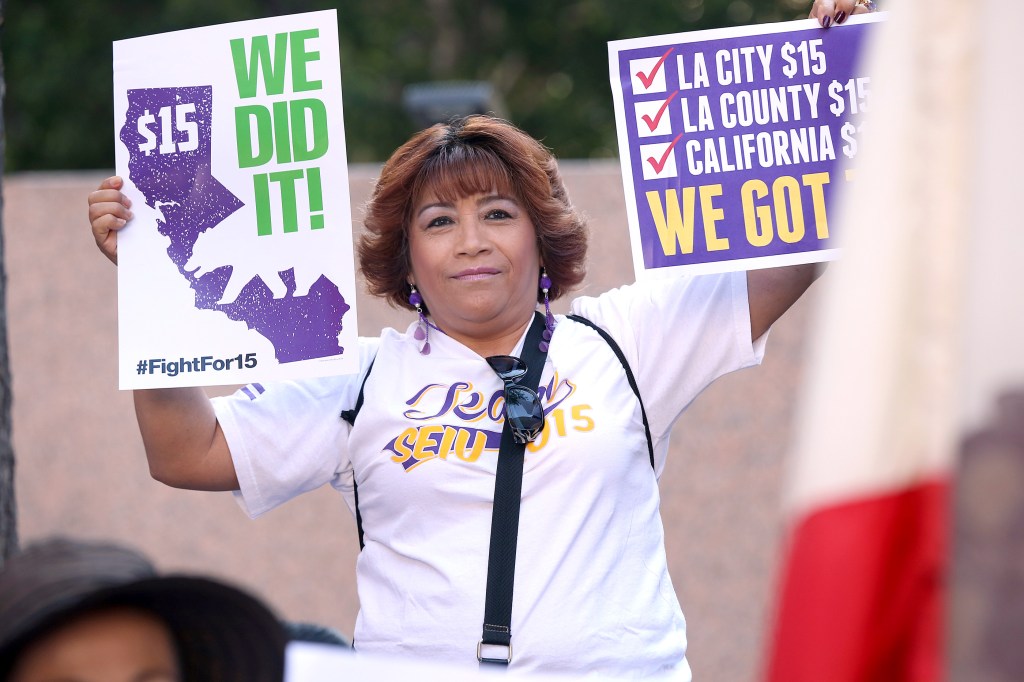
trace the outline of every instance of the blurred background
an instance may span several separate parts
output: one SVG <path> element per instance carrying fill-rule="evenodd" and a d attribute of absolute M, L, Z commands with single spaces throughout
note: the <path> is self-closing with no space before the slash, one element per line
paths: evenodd
<path fill-rule="evenodd" d="M 618 164 L 606 45 L 609 40 L 807 17 L 806 0 L 675 0 L 671 2 L 423 0 L 325 2 L 272 0 L 2 1 L 5 159 L 3 223 L 14 459 L 14 495 L 0 501 L 16 518 L 21 544 L 56 533 L 121 540 L 147 551 L 162 568 L 211 573 L 253 589 L 288 619 L 325 624 L 350 635 L 358 606 L 354 587 L 355 526 L 339 496 L 323 488 L 252 522 L 229 496 L 169 489 L 149 479 L 129 393 L 116 390 L 116 270 L 97 252 L 87 229 L 85 197 L 113 168 L 111 40 L 212 24 L 338 7 L 354 230 L 383 158 L 423 124 L 423 95 L 438 83 L 474 84 L 460 94 L 504 115 L 552 148 L 560 160 L 571 197 L 591 219 L 593 235 L 586 294 L 595 294 L 632 280 L 622 183 Z M 785 502 L 811 344 L 825 293 L 818 285 L 773 329 L 764 366 L 723 378 L 703 394 L 677 425 L 662 489 L 670 568 L 688 622 L 689 658 L 698 680 L 742 681 L 764 679 L 792 516 Z M 985 207 L 970 214 L 980 230 L 961 256 L 983 264 L 994 284 L 971 300 L 987 299 L 996 310 L 966 305 L 965 319 L 987 339 L 958 366 L 986 389 L 972 391 L 971 420 L 957 424 L 955 492 L 947 508 L 950 524 L 947 679 L 981 682 L 1024 680 L 1024 536 L 1024 399 L 1024 373 L 1000 366 L 1024 331 L 1018 300 L 1024 284 L 1006 263 L 1023 254 L 1021 220 L 1005 208 L 1013 195 L 1010 171 L 983 186 Z M 971 104 L 965 137 L 1012 129 L 1014 107 L 993 106 L 966 89 L 960 100 Z M 365 296 L 358 303 L 360 333 L 373 335 L 383 326 L 406 326 L 411 317 Z M 1024 156 L 1017 133 L 972 146 L 971 169 Z M 1000 10 L 1001 21 L 986 27 L 987 45 L 1013 44 L 1010 32 L 1023 12 L 1015 6 Z M 1009 67 L 998 57 L 978 55 L 973 32 L 967 49 L 981 74 Z M 918 679 L 877 672 L 852 679 L 891 680 Z M 962 87 L 932 73 L 934 88 Z M 989 90 L 1007 89 L 990 78 Z M 939 15 L 947 0 L 929 8 Z M 996 315 L 999 328 L 984 327 Z"/>
<path fill-rule="evenodd" d="M 682 0 L 628 3 L 597 0 L 546 2 L 519 0 L 215 0 L 99 0 L 87 3 L 70 0 L 7 0 L 3 49 L 7 76 L 6 109 L 8 133 L 6 167 L 9 171 L 113 168 L 111 43 L 115 40 L 233 21 L 335 8 L 338 12 L 348 152 L 351 163 L 382 161 L 420 126 L 403 108 L 403 91 L 411 84 L 450 81 L 477 81 L 491 85 L 495 99 L 512 121 L 553 148 L 558 157 L 570 159 L 608 158 L 616 156 L 615 130 L 608 83 L 607 40 L 807 17 L 808 0 Z"/>

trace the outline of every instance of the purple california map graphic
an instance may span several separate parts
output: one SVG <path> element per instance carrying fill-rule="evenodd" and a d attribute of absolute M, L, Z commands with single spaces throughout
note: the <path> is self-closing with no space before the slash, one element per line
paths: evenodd
<path fill-rule="evenodd" d="M 350 308 L 336 285 L 322 274 L 312 282 L 297 283 L 295 265 L 270 274 L 247 271 L 239 264 L 222 265 L 207 271 L 190 264 L 199 235 L 213 229 L 245 204 L 211 174 L 212 86 L 129 89 L 126 119 L 119 138 L 129 151 L 129 177 L 144 195 L 146 204 L 162 213 L 163 219 L 157 219 L 157 231 L 170 241 L 166 254 L 194 291 L 196 309 L 220 311 L 230 319 L 242 322 L 272 342 L 278 362 L 284 363 L 340 355 L 344 350 L 338 343 L 343 317 Z M 234 273 L 236 280 L 230 295 L 224 296 Z M 235 269 L 247 280 L 237 284 Z"/>

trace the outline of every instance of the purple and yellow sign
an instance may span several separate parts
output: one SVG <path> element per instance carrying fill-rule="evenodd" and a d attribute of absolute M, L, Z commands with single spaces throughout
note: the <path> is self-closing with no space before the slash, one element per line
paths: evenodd
<path fill-rule="evenodd" d="M 214 26 L 114 42 L 115 127 L 117 168 L 136 215 L 118 236 L 120 386 L 126 388 L 249 383 L 253 381 L 350 373 L 358 369 L 354 273 L 336 14 L 334 10 Z"/>
<path fill-rule="evenodd" d="M 855 16 L 843 26 L 824 31 L 813 19 L 609 42 L 610 72 L 636 277 L 751 269 L 828 260 L 837 256 L 835 226 L 828 223 L 838 188 L 851 179 L 870 98 L 870 76 L 862 72 L 858 58 L 872 25 L 884 15 Z"/>

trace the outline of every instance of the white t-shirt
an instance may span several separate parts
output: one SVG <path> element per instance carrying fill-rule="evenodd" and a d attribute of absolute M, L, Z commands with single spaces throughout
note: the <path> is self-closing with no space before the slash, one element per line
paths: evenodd
<path fill-rule="evenodd" d="M 250 515 L 257 516 L 299 494 L 330 482 L 353 508 L 352 481 L 356 477 L 365 544 L 356 564 L 360 609 L 354 634 L 357 650 L 477 666 L 476 646 L 481 637 L 495 468 L 501 431 L 502 383 L 483 358 L 451 338 L 432 331 L 430 355 L 421 355 L 411 327 L 403 334 L 387 328 L 378 339 L 361 339 L 362 370 L 375 357 L 355 428 L 338 416 L 355 403 L 363 375 L 248 386 L 214 404 L 234 460 L 242 504 Z M 657 484 L 650 465 L 638 403 L 611 348 L 593 329 L 559 316 L 539 386 L 548 421 L 540 437 L 526 449 L 513 607 L 511 671 L 621 676 L 670 676 L 689 680 L 684 619 L 667 570 Z M 719 375 L 761 362 L 763 339 L 752 345 L 744 272 L 631 285 L 573 303 L 572 309 L 605 329 L 620 345 L 636 377 L 650 423 L 658 475 L 664 467 L 672 423 L 699 393 Z"/>

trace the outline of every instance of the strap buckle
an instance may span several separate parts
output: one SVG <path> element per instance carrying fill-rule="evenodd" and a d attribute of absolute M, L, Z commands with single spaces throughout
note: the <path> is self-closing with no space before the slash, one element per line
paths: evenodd
<path fill-rule="evenodd" d="M 509 665 L 512 659 L 512 648 L 511 643 L 506 645 L 500 644 L 485 644 L 482 639 L 477 646 L 477 657 L 479 662 L 483 663 L 503 665 Z M 483 649 L 484 646 L 490 647 L 507 648 L 507 653 L 504 658 L 497 658 L 490 656 L 485 657 Z M 488 651 L 489 654 L 493 652 Z"/>

